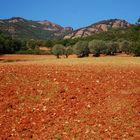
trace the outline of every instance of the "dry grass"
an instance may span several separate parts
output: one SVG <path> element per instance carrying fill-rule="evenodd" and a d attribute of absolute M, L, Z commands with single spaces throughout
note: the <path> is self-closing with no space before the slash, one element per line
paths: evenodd
<path fill-rule="evenodd" d="M 49 56 L 43 55 L 4 55 L 0 57 L 0 64 L 2 64 L 6 62 L 9 63 L 13 62 L 19 64 L 19 63 L 22 64 L 65 64 L 69 65 L 74 64 L 110 64 L 121 65 L 123 66 L 127 64 L 129 66 L 137 64 L 140 64 L 140 57 L 130 57 L 116 56 L 112 56 L 100 57 L 96 58 L 94 57 L 78 58 L 77 59 L 75 55 L 70 56 L 67 60 L 63 55 L 60 59 L 56 59 L 56 57 L 52 55 L 47 55 Z"/>

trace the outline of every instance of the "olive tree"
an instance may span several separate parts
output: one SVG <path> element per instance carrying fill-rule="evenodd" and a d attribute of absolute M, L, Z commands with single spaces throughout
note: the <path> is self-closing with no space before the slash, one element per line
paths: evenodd
<path fill-rule="evenodd" d="M 53 54 L 56 55 L 57 58 L 59 58 L 61 57 L 59 56 L 64 54 L 64 46 L 60 44 L 57 44 L 53 46 L 52 51 Z"/>
<path fill-rule="evenodd" d="M 69 58 L 67 57 L 73 53 L 73 50 L 71 46 L 67 46 L 69 47 L 65 47 L 64 52 L 64 53 L 66 57 L 67 58 Z"/>
<path fill-rule="evenodd" d="M 106 55 L 114 55 L 117 51 L 119 47 L 118 43 L 116 42 L 110 42 L 106 43 Z"/>
<path fill-rule="evenodd" d="M 122 53 L 123 52 L 127 54 L 130 54 L 132 50 L 132 43 L 128 41 L 124 40 L 123 42 L 120 42 L 119 47 Z"/>
<path fill-rule="evenodd" d="M 90 52 L 94 55 L 93 56 L 99 57 L 97 56 L 100 56 L 101 53 L 105 53 L 105 51 L 106 45 L 104 41 L 98 40 L 93 40 L 89 42 L 89 48 Z"/>
<path fill-rule="evenodd" d="M 78 41 L 73 47 L 73 52 L 79 57 L 84 57 L 89 55 L 89 53 L 88 42 L 84 41 Z"/>
<path fill-rule="evenodd" d="M 132 46 L 133 46 L 131 50 L 133 51 L 131 52 L 135 55 L 133 56 L 140 56 L 140 42 L 133 42 Z"/>

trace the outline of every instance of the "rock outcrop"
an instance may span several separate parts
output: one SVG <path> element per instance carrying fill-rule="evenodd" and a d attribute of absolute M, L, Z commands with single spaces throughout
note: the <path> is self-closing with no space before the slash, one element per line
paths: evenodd
<path fill-rule="evenodd" d="M 44 26 L 44 30 L 56 31 L 63 30 L 63 27 L 61 26 L 46 20 L 44 21 L 39 21 L 37 22 Z"/>
<path fill-rule="evenodd" d="M 107 20 L 101 21 L 97 23 L 91 25 L 87 27 L 82 28 L 74 31 L 69 34 L 68 34 L 63 38 L 66 39 L 70 39 L 81 38 L 86 37 L 98 32 L 107 31 L 111 29 L 122 28 L 126 28 L 131 26 L 131 24 L 124 20 L 116 19 L 110 19 L 112 20 Z"/>

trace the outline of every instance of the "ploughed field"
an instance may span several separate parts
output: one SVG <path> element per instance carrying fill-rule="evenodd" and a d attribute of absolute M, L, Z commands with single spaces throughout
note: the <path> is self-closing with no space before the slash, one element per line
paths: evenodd
<path fill-rule="evenodd" d="M 57 59 L 52 57 L 39 56 L 24 56 L 2 56 L 0 63 L 0 140 L 27 140 L 31 139 L 36 140 L 140 140 L 140 58 L 128 57 L 122 57 L 80 58 Z M 28 61 L 21 61 L 26 57 Z M 12 61 L 22 59 L 19 61 Z"/>

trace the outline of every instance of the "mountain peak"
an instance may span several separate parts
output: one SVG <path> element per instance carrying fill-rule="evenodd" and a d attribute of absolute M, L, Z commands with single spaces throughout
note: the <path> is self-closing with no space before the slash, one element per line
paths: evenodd
<path fill-rule="evenodd" d="M 6 19 L 6 21 L 8 21 L 10 23 L 22 22 L 27 21 L 23 18 L 19 17 L 13 17 L 9 19 Z"/>
<path fill-rule="evenodd" d="M 8 20 L 12 20 L 16 19 L 21 20 L 26 20 L 24 18 L 20 17 L 12 17 Z"/>

